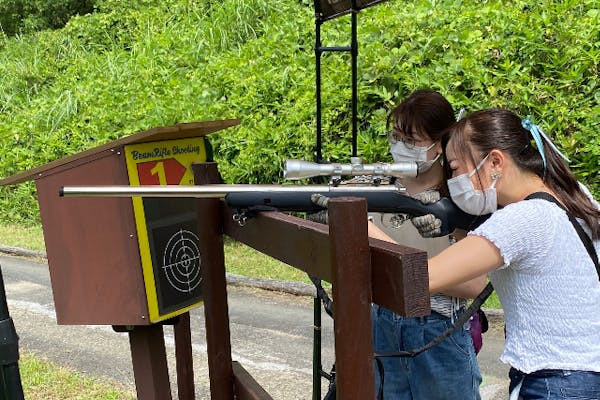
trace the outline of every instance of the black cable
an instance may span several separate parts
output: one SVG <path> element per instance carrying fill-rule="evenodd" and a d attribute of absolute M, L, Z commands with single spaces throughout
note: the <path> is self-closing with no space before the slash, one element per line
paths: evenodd
<path fill-rule="evenodd" d="M 461 327 L 468 321 L 487 299 L 494 289 L 491 283 L 488 283 L 481 293 L 477 296 L 468 308 L 460 316 L 451 327 L 422 347 L 408 351 L 381 353 L 375 353 L 375 357 L 414 357 L 442 342 L 446 338 L 452 334 Z"/>
<path fill-rule="evenodd" d="M 333 318 L 333 302 L 321 284 L 321 280 L 315 277 L 309 275 L 309 279 L 312 281 L 316 288 L 316 297 L 320 299 L 326 312 L 329 316 Z"/>

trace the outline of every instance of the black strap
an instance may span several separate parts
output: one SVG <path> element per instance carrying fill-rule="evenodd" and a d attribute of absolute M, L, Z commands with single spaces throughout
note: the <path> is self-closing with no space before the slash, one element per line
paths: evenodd
<path fill-rule="evenodd" d="M 525 200 L 534 199 L 542 199 L 554 203 L 564 210 L 584 245 L 587 251 L 595 265 L 599 278 L 600 280 L 600 267 L 597 254 L 591 239 L 586 233 L 575 217 L 571 215 L 559 201 L 555 197 L 550 194 L 546 192 L 535 192 L 526 197 Z"/>
<path fill-rule="evenodd" d="M 428 343 L 421 347 L 409 351 L 405 351 L 381 353 L 375 353 L 375 358 L 392 357 L 415 357 L 425 351 L 442 342 L 446 338 L 452 334 L 458 329 L 462 327 L 480 308 L 483 303 L 484 303 L 494 290 L 491 282 L 488 282 L 484 289 L 481 292 L 458 318 L 451 327 L 448 328 L 438 336 L 433 339 Z"/>

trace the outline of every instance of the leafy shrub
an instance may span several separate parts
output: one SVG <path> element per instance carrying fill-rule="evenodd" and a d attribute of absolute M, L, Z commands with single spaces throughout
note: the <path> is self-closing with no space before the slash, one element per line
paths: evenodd
<path fill-rule="evenodd" d="M 64 27 L 71 17 L 78 14 L 82 15 L 92 12 L 94 8 L 94 0 L 0 0 L 0 26 L 6 35 L 12 36 L 19 33 L 29 33 L 46 29 L 55 29 Z"/>
<path fill-rule="evenodd" d="M 268 183 L 281 181 L 281 162 L 287 158 L 313 159 L 315 150 L 315 35 L 313 2 L 280 0 L 267 2 L 259 0 L 192 1 L 184 0 L 97 0 L 94 14 L 73 17 L 63 29 L 0 39 L 0 172 L 5 177 L 141 130 L 183 122 L 241 117 L 242 125 L 209 136 L 221 171 L 228 182 Z M 359 67 L 358 153 L 367 161 L 390 161 L 385 138 L 385 118 L 390 108 L 416 88 L 432 88 L 441 91 L 456 108 L 463 105 L 472 110 L 491 107 L 509 107 L 524 116 L 530 114 L 570 157 L 575 172 L 599 197 L 600 121 L 599 69 L 600 57 L 599 10 L 594 0 L 485 2 L 474 0 L 415 1 L 411 2 L 389 1 L 358 14 Z M 325 53 L 322 58 L 323 157 L 347 162 L 350 156 L 351 122 L 351 71 L 348 53 Z M 3 220 L 32 222 L 38 218 L 33 184 L 1 189 L 0 206 Z M 349 16 L 326 22 L 321 28 L 324 46 L 341 46 L 350 44 Z"/>

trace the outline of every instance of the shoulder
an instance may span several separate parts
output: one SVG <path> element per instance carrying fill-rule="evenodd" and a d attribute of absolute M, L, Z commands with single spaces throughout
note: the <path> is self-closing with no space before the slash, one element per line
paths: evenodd
<path fill-rule="evenodd" d="M 494 212 L 487 222 L 496 223 L 504 223 L 507 221 L 517 225 L 526 224 L 532 224 L 543 223 L 548 214 L 564 214 L 564 211 L 557 205 L 546 200 L 540 199 L 532 199 L 528 200 L 523 200 L 508 205 Z"/>
<path fill-rule="evenodd" d="M 546 253 L 550 244 L 562 225 L 559 221 L 566 218 L 564 211 L 555 204 L 541 199 L 532 199 L 517 202 L 506 206 L 493 213 L 491 217 L 470 234 L 484 237 L 493 243 L 501 252 L 506 264 L 519 259 L 532 251 L 541 254 Z"/>

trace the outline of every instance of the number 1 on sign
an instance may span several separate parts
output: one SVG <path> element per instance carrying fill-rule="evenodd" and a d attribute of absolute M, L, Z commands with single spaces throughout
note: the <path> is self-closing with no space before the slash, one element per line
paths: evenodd
<path fill-rule="evenodd" d="M 166 185 L 167 183 L 166 175 L 164 165 L 162 161 L 160 161 L 156 163 L 156 164 L 150 171 L 152 175 L 158 175 L 159 184 L 162 185 Z"/>

